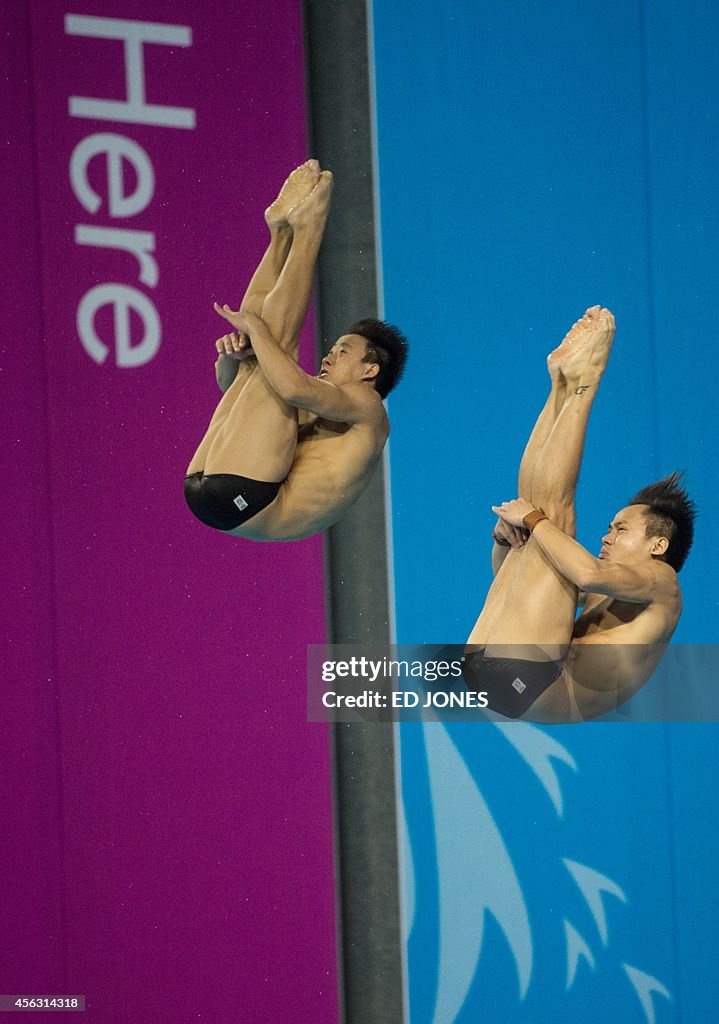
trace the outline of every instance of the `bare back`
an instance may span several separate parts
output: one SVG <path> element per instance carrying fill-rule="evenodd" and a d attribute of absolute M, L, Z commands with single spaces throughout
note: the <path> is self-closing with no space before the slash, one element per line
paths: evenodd
<path fill-rule="evenodd" d="M 275 500 L 249 521 L 232 531 L 233 535 L 257 540 L 280 541 L 301 539 L 321 531 L 336 522 L 346 508 L 356 500 L 368 484 L 389 435 L 389 422 L 381 401 L 377 395 L 375 414 L 350 425 L 311 416 L 298 428 L 297 446 L 292 467 Z"/>

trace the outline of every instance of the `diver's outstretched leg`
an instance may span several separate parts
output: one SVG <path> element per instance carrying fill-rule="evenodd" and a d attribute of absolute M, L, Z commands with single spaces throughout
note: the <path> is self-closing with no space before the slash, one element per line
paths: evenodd
<path fill-rule="evenodd" d="M 268 296 L 277 286 L 290 253 L 293 240 L 293 229 L 287 218 L 290 211 L 308 196 L 319 180 L 320 170 L 317 160 L 309 160 L 293 171 L 283 185 L 276 199 L 265 211 L 265 219 L 270 231 L 270 242 L 247 288 L 240 309 L 262 315 Z M 215 366 L 218 384 L 223 392 L 206 432 L 187 469 L 187 475 L 204 471 L 208 454 L 232 407 L 257 366 L 256 357 L 246 349 L 246 341 L 234 335 L 235 354 L 219 354 Z"/>
<path fill-rule="evenodd" d="M 309 195 L 319 178 L 320 168 L 318 160 L 310 159 L 292 171 L 281 188 L 276 199 L 265 211 L 264 217 L 270 232 L 270 242 L 247 288 L 240 306 L 241 310 L 262 316 L 265 299 L 277 284 L 291 248 L 293 232 L 287 218 L 290 211 Z M 236 354 L 226 353 L 227 358 L 221 354 L 216 364 L 217 381 L 222 391 L 225 393 L 238 374 L 243 381 L 254 369 L 257 363 L 252 353 L 238 349 Z"/>
<path fill-rule="evenodd" d="M 297 439 L 297 410 L 282 400 L 272 389 L 258 365 L 244 385 L 219 428 L 206 456 L 204 474 L 233 474 L 268 482 L 279 482 L 285 479 L 293 462 Z M 324 170 L 309 196 L 289 212 L 288 219 L 293 231 L 291 249 L 276 285 L 264 301 L 262 319 L 284 352 L 296 357 L 301 329 L 311 294 L 314 270 L 329 210 L 333 175 Z M 225 397 L 230 397 L 237 384 L 232 384 Z"/>
<path fill-rule="evenodd" d="M 610 312 L 594 307 L 589 312 L 589 325 L 574 328 L 550 360 L 567 381 L 563 406 L 536 459 L 528 499 L 536 506 L 542 508 L 552 522 L 573 537 L 575 526 L 574 498 L 589 415 L 608 357 L 614 333 L 614 320 Z M 560 656 L 570 641 L 576 610 L 577 588 L 560 575 L 536 542 L 530 537 L 524 547 L 510 551 L 488 594 L 483 610 L 467 642 L 477 645 L 535 645 L 544 648 L 551 657 Z"/>

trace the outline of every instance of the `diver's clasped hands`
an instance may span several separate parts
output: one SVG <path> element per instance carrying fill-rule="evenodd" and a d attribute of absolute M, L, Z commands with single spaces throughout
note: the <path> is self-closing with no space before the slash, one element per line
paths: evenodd
<path fill-rule="evenodd" d="M 509 502 L 505 502 L 498 506 L 492 506 L 492 511 L 496 513 L 499 517 L 493 532 L 493 536 L 496 542 L 504 546 L 509 546 L 516 549 L 522 547 L 528 540 L 530 532 L 524 525 L 524 517 L 529 513 L 535 511 L 535 506 L 523 498 L 518 498 Z"/>
<path fill-rule="evenodd" d="M 242 361 L 254 355 L 251 340 L 251 333 L 258 326 L 264 326 L 264 322 L 258 315 L 245 311 L 232 311 L 228 305 L 221 306 L 214 302 L 215 311 L 235 327 L 234 331 L 219 338 L 215 343 L 216 350 L 221 356 L 226 355 L 238 361 Z"/>
<path fill-rule="evenodd" d="M 496 513 L 505 522 L 515 527 L 524 527 L 524 517 L 530 513 L 536 510 L 535 506 L 530 502 L 522 498 L 516 498 L 509 502 L 505 502 L 498 506 L 492 506 L 492 511 Z"/>

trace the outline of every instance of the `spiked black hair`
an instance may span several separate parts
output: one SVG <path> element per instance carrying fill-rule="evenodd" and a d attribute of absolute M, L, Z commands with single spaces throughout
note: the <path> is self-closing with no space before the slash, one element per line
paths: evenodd
<path fill-rule="evenodd" d="M 695 502 L 689 498 L 686 489 L 681 486 L 683 473 L 675 472 L 665 478 L 640 490 L 628 504 L 633 505 L 646 505 L 646 537 L 663 536 L 669 540 L 669 546 L 663 559 L 678 572 L 684 564 L 692 544 L 694 532 L 694 523 L 697 513 Z"/>
<path fill-rule="evenodd" d="M 346 333 L 360 335 L 367 341 L 367 352 L 363 359 L 364 362 L 375 363 L 379 366 L 379 371 L 374 381 L 376 389 L 383 399 L 399 381 L 402 375 L 408 354 L 408 341 L 395 326 L 373 318 L 367 318 L 357 322 L 349 328 Z"/>

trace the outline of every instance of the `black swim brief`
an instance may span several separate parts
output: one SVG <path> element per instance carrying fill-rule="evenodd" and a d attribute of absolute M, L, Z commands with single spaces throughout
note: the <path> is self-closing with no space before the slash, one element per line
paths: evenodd
<path fill-rule="evenodd" d="M 563 669 L 564 659 L 543 662 L 520 659 L 500 658 L 487 655 L 484 647 L 475 652 L 467 654 L 462 658 L 462 674 L 468 689 L 475 692 L 486 692 L 489 709 L 512 719 L 520 718 L 546 689 L 559 678 Z"/>
<path fill-rule="evenodd" d="M 277 497 L 281 483 L 258 481 L 234 474 L 206 474 L 198 472 L 185 477 L 184 486 L 185 499 L 193 514 L 203 523 L 218 530 L 229 531 L 243 524 L 269 505 Z"/>

